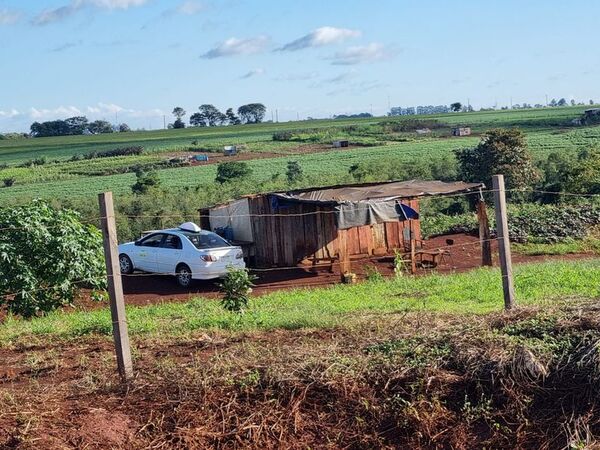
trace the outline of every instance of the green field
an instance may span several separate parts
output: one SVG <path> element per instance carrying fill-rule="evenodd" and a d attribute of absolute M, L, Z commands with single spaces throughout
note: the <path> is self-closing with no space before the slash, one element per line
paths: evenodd
<path fill-rule="evenodd" d="M 441 130 L 435 129 L 429 137 L 418 137 L 415 132 L 383 133 L 379 123 L 391 120 L 384 118 L 310 121 L 208 128 L 122 133 L 93 136 L 78 136 L 0 141 L 0 164 L 9 165 L 0 170 L 0 179 L 15 178 L 15 184 L 9 188 L 0 188 L 0 201 L 21 202 L 33 197 L 56 198 L 90 198 L 102 191 L 111 190 L 118 195 L 128 194 L 136 176 L 129 170 L 133 165 L 159 163 L 167 158 L 166 154 L 182 151 L 217 151 L 225 144 L 244 144 L 247 152 L 271 152 L 282 156 L 248 161 L 253 170 L 251 184 L 258 185 L 284 173 L 287 160 L 294 159 L 301 164 L 310 185 L 350 181 L 347 170 L 353 164 L 390 158 L 407 162 L 430 161 L 445 157 L 452 157 L 452 151 L 458 148 L 475 145 L 483 131 L 495 127 L 510 127 L 517 126 L 526 132 L 529 145 L 534 157 L 542 158 L 552 152 L 573 152 L 594 145 L 600 141 L 600 127 L 574 128 L 569 122 L 580 115 L 583 107 L 549 109 L 446 114 L 434 116 L 419 116 L 419 120 L 437 120 L 445 126 Z M 213 184 L 216 165 L 161 169 L 159 173 L 162 185 L 167 188 L 180 188 Z M 92 152 L 134 145 L 144 146 L 145 154 L 138 156 L 69 161 L 74 155 L 84 155 Z M 363 146 L 333 153 L 306 153 L 301 151 L 311 143 L 326 144 L 345 137 Z M 465 138 L 448 137 L 451 124 L 466 124 L 473 128 L 474 136 Z M 289 130 L 302 135 L 303 139 L 294 142 L 275 142 L 272 138 L 274 132 Z M 43 156 L 47 162 L 42 165 L 17 166 Z M 395 122 L 406 120 L 394 118 Z"/>

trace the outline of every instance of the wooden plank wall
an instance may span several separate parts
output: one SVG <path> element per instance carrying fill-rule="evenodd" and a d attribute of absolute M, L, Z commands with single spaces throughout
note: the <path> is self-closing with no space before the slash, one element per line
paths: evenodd
<path fill-rule="evenodd" d="M 255 263 L 257 267 L 287 267 L 294 266 L 304 259 L 311 258 L 325 259 L 335 257 L 338 253 L 339 247 L 337 238 L 338 232 L 335 219 L 334 209 L 329 207 L 320 207 L 308 204 L 296 204 L 274 211 L 268 196 L 256 196 L 249 199 L 250 213 L 252 217 Z M 357 227 L 347 230 L 347 239 L 348 251 L 351 256 L 362 256 L 392 254 L 395 248 L 403 249 L 409 245 L 403 241 L 403 231 L 405 227 L 410 227 L 416 238 L 420 240 L 420 225 L 418 220 L 403 221 Z M 404 202 L 418 211 L 418 199 Z"/>

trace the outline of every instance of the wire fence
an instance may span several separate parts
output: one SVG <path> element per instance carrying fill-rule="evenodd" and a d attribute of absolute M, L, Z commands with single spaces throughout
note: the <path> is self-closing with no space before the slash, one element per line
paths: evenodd
<path fill-rule="evenodd" d="M 330 210 L 321 210 L 298 213 L 230 214 L 220 217 L 241 218 L 253 217 L 268 218 L 290 218 L 317 215 L 337 214 L 336 209 Z M 309 270 L 322 267 L 336 267 L 346 263 L 332 258 L 331 262 L 314 264 L 310 266 L 300 265 L 266 268 L 252 268 L 251 271 L 256 273 L 281 272 L 295 270 Z M 524 192 L 586 198 L 593 198 L 600 197 L 600 194 L 590 193 L 557 192 L 531 189 L 505 189 L 504 192 Z M 479 239 L 472 242 L 451 244 L 427 248 L 427 252 L 440 251 L 450 251 L 457 247 L 480 246 L 484 243 L 498 241 L 498 237 L 487 239 Z M 44 290 L 59 290 L 63 285 L 44 286 L 31 290 L 23 290 L 0 295 L 0 299 L 5 300 L 19 296 L 31 295 Z M 427 195 L 421 199 L 448 198 L 477 195 L 481 198 L 482 194 L 499 192 L 502 190 L 487 189 L 453 194 Z M 129 215 L 115 214 L 116 218 L 139 219 L 166 219 L 181 218 L 182 214 L 151 215 L 147 214 Z M 169 276 L 176 275 L 173 273 L 144 273 L 122 274 L 122 278 Z M 94 282 L 106 280 L 107 276 L 87 278 L 69 282 L 75 285 L 84 285 Z M 31 227 L 19 227 L 10 226 L 0 228 L 0 232 L 23 231 L 29 231 Z M 96 225 L 101 221 L 108 218 L 105 216 L 96 216 L 82 221 L 82 223 Z M 371 262 L 375 259 L 382 257 L 373 255 L 365 258 L 351 259 L 352 264 Z M 211 216 L 198 214 L 193 217 L 204 218 Z M 48 229 L 60 228 L 62 225 L 44 227 Z M 117 246 L 118 242 L 112 240 L 112 245 Z M 359 211 L 368 207 L 362 208 L 353 208 Z M 191 273 L 192 277 L 200 273 Z M 405 250 L 403 254 L 409 254 Z"/>

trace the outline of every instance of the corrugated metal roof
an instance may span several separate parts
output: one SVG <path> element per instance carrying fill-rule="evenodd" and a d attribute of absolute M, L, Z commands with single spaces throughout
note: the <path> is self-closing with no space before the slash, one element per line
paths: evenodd
<path fill-rule="evenodd" d="M 481 188 L 486 188 L 483 183 L 450 182 L 434 181 L 410 180 L 410 181 L 349 185 L 292 191 L 284 193 L 275 193 L 274 195 L 290 200 L 316 202 L 341 203 L 367 201 L 383 201 L 439 195 L 447 195 L 477 191 Z"/>

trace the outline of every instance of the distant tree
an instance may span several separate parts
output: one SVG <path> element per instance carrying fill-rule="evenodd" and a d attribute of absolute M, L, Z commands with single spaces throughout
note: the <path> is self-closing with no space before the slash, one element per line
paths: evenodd
<path fill-rule="evenodd" d="M 127 123 L 121 123 L 118 127 L 118 131 L 121 132 L 130 132 L 131 130 Z"/>
<path fill-rule="evenodd" d="M 185 124 L 181 118 L 177 118 L 174 122 L 173 124 L 173 128 L 178 129 L 185 128 Z"/>
<path fill-rule="evenodd" d="M 88 125 L 88 121 L 86 117 L 82 116 L 78 116 L 76 117 L 72 117 L 65 120 L 59 120 L 43 122 L 34 122 L 30 128 L 31 136 L 36 137 L 61 136 L 74 135 L 83 134 Z"/>
<path fill-rule="evenodd" d="M 180 107 L 175 107 L 172 112 L 176 119 L 180 119 L 180 120 L 186 115 L 186 111 L 182 108 Z"/>
<path fill-rule="evenodd" d="M 65 122 L 69 130 L 69 134 L 74 135 L 80 135 L 84 133 L 88 126 L 88 119 L 84 116 L 77 116 L 66 119 Z"/>
<path fill-rule="evenodd" d="M 112 125 L 108 122 L 103 120 L 97 120 L 95 121 L 90 123 L 87 128 L 92 134 L 102 134 L 113 133 L 113 129 Z"/>
<path fill-rule="evenodd" d="M 228 182 L 237 179 L 242 179 L 248 177 L 252 172 L 251 168 L 249 167 L 247 163 L 238 161 L 233 161 L 229 162 L 221 163 L 217 166 L 217 175 L 215 179 L 217 182 L 222 183 Z"/>
<path fill-rule="evenodd" d="M 132 185 L 131 189 L 134 194 L 143 194 L 147 193 L 151 189 L 160 186 L 160 179 L 156 171 L 152 171 L 146 172 L 142 170 L 138 170 L 136 173 L 136 183 Z"/>
<path fill-rule="evenodd" d="M 571 106 L 576 106 L 576 103 L 574 99 L 573 100 L 572 98 L 570 102 Z"/>
<path fill-rule="evenodd" d="M 229 125 L 237 125 L 241 123 L 241 121 L 239 117 L 234 113 L 233 108 L 228 108 L 226 111 L 225 115 Z"/>
<path fill-rule="evenodd" d="M 263 104 L 259 103 L 250 103 L 252 104 L 243 105 L 238 108 L 238 114 L 241 119 L 243 123 L 261 123 L 264 118 L 266 112 L 266 108 Z"/>
<path fill-rule="evenodd" d="M 204 104 L 199 107 L 200 112 L 204 117 L 209 126 L 215 126 L 220 124 L 223 120 L 224 115 L 220 112 L 218 108 L 211 104 Z"/>
<path fill-rule="evenodd" d="M 197 113 L 192 114 L 190 117 L 190 125 L 196 127 L 205 127 L 207 123 L 206 118 L 202 113 L 197 112 Z"/>
<path fill-rule="evenodd" d="M 303 171 L 301 167 L 297 161 L 288 161 L 287 164 L 286 176 L 288 183 L 293 184 L 299 181 L 303 178 Z"/>
<path fill-rule="evenodd" d="M 474 148 L 459 149 L 455 151 L 459 169 L 459 177 L 465 181 L 485 183 L 490 188 L 492 184 L 492 176 L 496 174 L 503 174 L 506 179 L 506 185 L 508 189 L 523 188 L 534 184 L 539 177 L 527 147 L 525 136 L 519 129 L 492 129 L 485 133 L 479 144 Z"/>
<path fill-rule="evenodd" d="M 461 111 L 462 107 L 462 104 L 459 102 L 455 102 L 450 105 L 450 109 L 454 112 L 458 112 Z"/>
<path fill-rule="evenodd" d="M 10 177 L 8 178 L 4 178 L 3 181 L 4 187 L 9 187 L 13 186 L 16 180 L 16 178 L 14 177 Z"/>
<path fill-rule="evenodd" d="M 550 107 L 554 107 L 558 106 L 558 102 L 554 98 L 550 101 L 549 105 Z"/>
<path fill-rule="evenodd" d="M 589 101 L 589 105 L 594 105 L 595 104 L 594 100 L 590 99 Z"/>
<path fill-rule="evenodd" d="M 567 102 L 565 98 L 562 98 L 558 101 L 557 106 L 562 107 L 566 106 L 567 104 Z"/>

